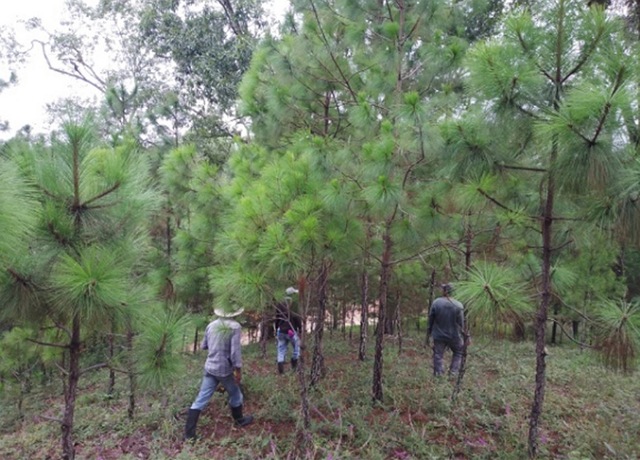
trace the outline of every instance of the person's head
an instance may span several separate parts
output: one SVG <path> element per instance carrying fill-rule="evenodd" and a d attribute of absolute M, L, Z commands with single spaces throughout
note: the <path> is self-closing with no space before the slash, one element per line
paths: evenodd
<path fill-rule="evenodd" d="M 214 310 L 215 315 L 221 318 L 232 318 L 236 317 L 240 315 L 244 312 L 244 308 L 240 307 L 231 307 L 227 308 L 217 307 Z"/>
<path fill-rule="evenodd" d="M 454 291 L 454 287 L 450 283 L 446 283 L 441 286 L 443 294 L 448 297 L 452 295 Z"/>

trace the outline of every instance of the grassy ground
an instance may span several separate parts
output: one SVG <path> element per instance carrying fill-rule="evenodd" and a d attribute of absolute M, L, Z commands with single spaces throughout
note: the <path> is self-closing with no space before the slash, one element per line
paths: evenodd
<path fill-rule="evenodd" d="M 404 338 L 402 354 L 392 339 L 387 340 L 384 361 L 384 404 L 371 404 L 372 359 L 362 363 L 357 360 L 357 346 L 336 333 L 325 335 L 326 377 L 310 392 L 313 446 L 304 458 L 325 459 L 526 459 L 528 426 L 535 360 L 532 343 L 476 340 L 471 348 L 463 388 L 454 405 L 451 401 L 453 384 L 446 379 L 434 379 L 430 369 L 431 351 L 421 347 L 422 337 Z M 275 373 L 275 343 L 270 343 L 266 360 L 260 357 L 259 345 L 249 345 L 244 352 L 245 413 L 254 414 L 257 422 L 244 429 L 234 428 L 223 394 L 216 394 L 201 416 L 198 428 L 199 441 L 193 445 L 183 445 L 184 411 L 198 392 L 204 355 L 185 355 L 189 372 L 165 387 L 139 395 L 138 411 L 133 421 L 127 420 L 126 382 L 122 376 L 118 382 L 119 393 L 112 399 L 105 398 L 107 375 L 101 371 L 83 379 L 76 414 L 77 459 L 294 459 L 300 413 L 298 381 L 292 373 L 280 376 Z M 550 348 L 547 370 L 548 379 L 541 429 L 541 458 L 566 459 L 640 459 L 640 386 L 637 382 L 638 374 L 625 376 L 606 371 L 590 353 L 568 346 Z M 25 403 L 25 420 L 17 421 L 15 406 L 6 394 L 0 395 L 0 459 L 46 459 L 59 457 L 59 426 L 46 418 L 59 416 L 62 406 L 59 383 L 34 389 Z"/>

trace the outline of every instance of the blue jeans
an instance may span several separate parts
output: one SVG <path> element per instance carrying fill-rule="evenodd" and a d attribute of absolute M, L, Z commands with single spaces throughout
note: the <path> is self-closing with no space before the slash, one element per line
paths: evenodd
<path fill-rule="evenodd" d="M 450 348 L 453 354 L 450 366 L 449 373 L 455 375 L 459 372 L 462 359 L 463 347 L 463 343 L 462 339 L 456 339 L 452 340 L 438 341 L 434 340 L 433 349 L 433 359 L 434 375 L 438 376 L 444 374 L 444 353 L 446 348 Z"/>
<path fill-rule="evenodd" d="M 293 351 L 291 359 L 296 360 L 299 358 L 300 352 L 300 341 L 299 337 L 297 333 L 290 337 L 287 333 L 282 333 L 278 331 L 277 336 L 277 363 L 284 363 L 286 358 L 287 351 L 289 343 L 292 343 Z"/>
<path fill-rule="evenodd" d="M 222 384 L 227 393 L 230 407 L 234 408 L 243 404 L 243 396 L 239 386 L 236 382 L 233 374 L 223 377 L 215 376 L 205 372 L 202 381 L 199 393 L 195 400 L 191 406 L 191 409 L 203 410 L 206 406 L 216 389 L 218 384 Z"/>

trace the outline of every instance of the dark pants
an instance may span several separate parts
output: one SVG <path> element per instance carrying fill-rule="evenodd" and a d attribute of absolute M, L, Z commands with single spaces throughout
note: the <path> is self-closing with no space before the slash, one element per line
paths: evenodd
<path fill-rule="evenodd" d="M 444 374 L 444 353 L 447 347 L 453 352 L 449 373 L 454 375 L 458 373 L 460 369 L 462 359 L 463 345 L 462 339 L 439 341 L 434 340 L 433 351 L 433 359 L 434 375 L 438 376 Z"/>

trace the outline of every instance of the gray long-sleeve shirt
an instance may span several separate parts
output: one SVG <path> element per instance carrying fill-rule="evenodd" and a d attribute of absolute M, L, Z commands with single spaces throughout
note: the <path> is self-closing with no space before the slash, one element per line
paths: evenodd
<path fill-rule="evenodd" d="M 442 297 L 438 297 L 432 304 L 429 313 L 429 317 L 428 332 L 434 341 L 444 341 L 457 340 L 461 338 L 464 327 L 464 311 L 462 303 L 452 298 Z"/>
<path fill-rule="evenodd" d="M 229 319 L 218 318 L 207 326 L 201 348 L 209 351 L 204 367 L 206 372 L 215 376 L 222 377 L 232 374 L 234 368 L 242 368 L 241 343 L 241 327 L 239 323 L 233 320 Z"/>

